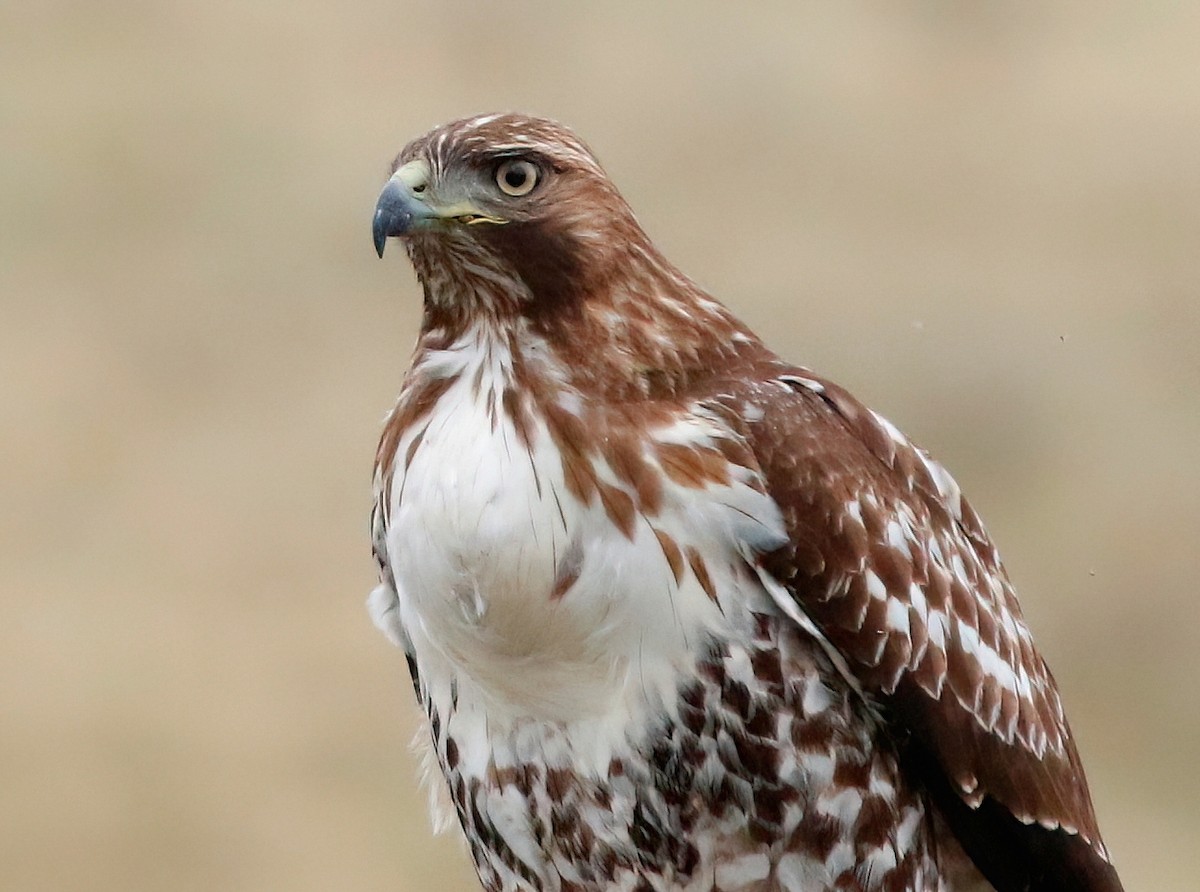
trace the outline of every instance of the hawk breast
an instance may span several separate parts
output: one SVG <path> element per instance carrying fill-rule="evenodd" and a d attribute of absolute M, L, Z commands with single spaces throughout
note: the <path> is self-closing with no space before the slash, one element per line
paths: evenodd
<path fill-rule="evenodd" d="M 397 611 L 428 689 L 454 688 L 455 700 L 476 696 L 492 722 L 511 723 L 526 718 L 561 722 L 665 710 L 674 700 L 679 673 L 689 670 L 707 638 L 727 623 L 720 597 L 739 604 L 762 589 L 746 558 L 780 541 L 782 521 L 751 469 L 731 463 L 717 445 L 729 432 L 697 406 L 659 414 L 657 425 L 636 429 L 625 411 L 606 418 L 580 418 L 580 402 L 564 390 L 545 408 L 535 403 L 522 413 L 514 413 L 515 362 L 509 348 L 477 333 L 442 351 L 429 351 L 414 369 L 393 418 L 404 417 L 407 402 L 427 400 L 429 411 L 396 434 L 388 474 L 385 549 L 397 595 Z M 595 448 L 567 441 L 562 428 L 573 424 L 593 435 Z"/>

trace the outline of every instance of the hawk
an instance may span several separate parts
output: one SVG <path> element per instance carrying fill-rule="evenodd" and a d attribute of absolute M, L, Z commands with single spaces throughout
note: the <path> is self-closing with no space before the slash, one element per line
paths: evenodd
<path fill-rule="evenodd" d="M 372 234 L 381 257 L 387 238 L 401 238 L 424 292 L 424 321 L 398 400 L 385 422 L 375 464 L 372 535 L 381 581 L 369 600 L 374 620 L 404 652 L 428 726 L 428 744 L 486 890 L 1089 890 L 1121 890 L 1100 834 L 1058 689 L 1034 643 L 996 549 L 951 475 L 889 422 L 827 379 L 785 360 L 660 254 L 584 142 L 554 120 L 494 113 L 445 124 L 404 147 L 376 206 Z"/>

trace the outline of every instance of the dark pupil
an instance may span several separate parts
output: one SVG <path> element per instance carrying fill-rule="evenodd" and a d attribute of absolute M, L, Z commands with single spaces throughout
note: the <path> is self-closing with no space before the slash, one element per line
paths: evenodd
<path fill-rule="evenodd" d="M 528 175 L 525 169 L 521 167 L 514 166 L 508 168 L 504 175 L 505 182 L 510 188 L 519 189 L 524 186 L 528 178 Z"/>

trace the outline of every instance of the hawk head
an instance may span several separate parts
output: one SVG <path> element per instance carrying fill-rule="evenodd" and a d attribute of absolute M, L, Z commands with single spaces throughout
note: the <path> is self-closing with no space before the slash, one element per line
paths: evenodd
<path fill-rule="evenodd" d="M 719 365 L 745 345 L 759 343 L 742 324 L 667 261 L 643 231 L 630 208 L 589 149 L 573 132 L 555 121 L 518 114 L 490 114 L 448 123 L 409 143 L 395 160 L 392 174 L 377 203 L 373 223 L 374 244 L 381 257 L 388 237 L 402 238 L 425 293 L 425 331 L 459 332 L 482 323 L 505 329 L 534 331 L 559 358 L 566 376 L 584 375 L 591 386 L 614 393 L 673 393 L 682 382 Z"/>
<path fill-rule="evenodd" d="M 381 257 L 388 237 L 402 237 L 423 283 L 442 274 L 488 270 L 502 287 L 494 296 L 542 303 L 559 302 L 601 290 L 621 269 L 623 259 L 632 250 L 654 251 L 628 206 L 585 144 L 567 128 L 550 120 L 514 114 L 476 116 L 446 124 L 409 143 L 395 160 L 393 173 L 378 200 L 373 223 L 374 244 Z M 478 289 L 434 287 L 431 298 L 475 295 Z"/>

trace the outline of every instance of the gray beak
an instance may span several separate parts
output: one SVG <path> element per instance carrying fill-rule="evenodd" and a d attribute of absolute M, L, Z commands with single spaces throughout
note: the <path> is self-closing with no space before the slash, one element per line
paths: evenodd
<path fill-rule="evenodd" d="M 373 242 L 378 256 L 382 258 L 387 238 L 403 235 L 411 230 L 415 221 L 429 216 L 429 209 L 413 196 L 411 190 L 403 183 L 393 178 L 384 188 L 377 202 L 372 225 Z"/>

